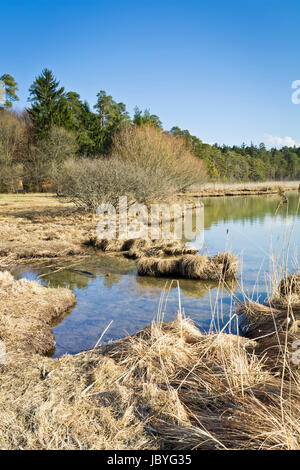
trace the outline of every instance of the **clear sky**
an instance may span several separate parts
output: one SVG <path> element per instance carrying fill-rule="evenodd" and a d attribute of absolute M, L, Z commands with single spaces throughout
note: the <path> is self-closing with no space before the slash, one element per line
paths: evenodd
<path fill-rule="evenodd" d="M 1 36 L 2 40 L 0 73 L 11 73 L 19 83 L 19 109 L 27 106 L 28 87 L 44 67 L 51 68 L 66 90 L 76 91 L 93 106 L 98 90 L 103 89 L 118 101 L 123 101 L 132 115 L 135 104 L 160 116 L 166 130 L 177 124 L 208 143 L 237 144 L 264 141 L 268 144 L 296 143 L 300 145 L 300 106 L 292 103 L 292 82 L 300 79 L 300 1 L 280 0 L 104 0 L 9 0 L 1 3 Z"/>

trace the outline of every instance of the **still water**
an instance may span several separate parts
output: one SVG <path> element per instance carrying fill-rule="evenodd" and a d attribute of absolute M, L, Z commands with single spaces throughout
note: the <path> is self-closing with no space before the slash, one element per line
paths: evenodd
<path fill-rule="evenodd" d="M 300 234 L 299 193 L 288 193 L 288 204 L 282 204 L 279 196 L 255 196 L 241 197 L 203 198 L 205 215 L 204 247 L 201 234 L 192 242 L 193 246 L 199 247 L 199 252 L 214 255 L 219 251 L 231 250 L 241 259 L 238 280 L 220 288 L 217 284 L 201 281 L 179 280 L 179 290 L 176 281 L 172 284 L 162 308 L 159 304 L 167 282 L 169 288 L 170 280 L 137 276 L 135 262 L 121 257 L 111 257 L 94 253 L 80 262 L 71 259 L 66 270 L 63 263 L 46 262 L 17 268 L 14 273 L 18 277 L 25 277 L 32 280 L 37 280 L 44 285 L 56 287 L 71 287 L 77 298 L 77 305 L 53 326 L 56 343 L 55 358 L 67 352 L 72 354 L 94 347 L 105 328 L 112 322 L 102 341 L 116 339 L 135 332 L 151 322 L 162 309 L 166 320 L 171 320 L 178 310 L 179 300 L 187 316 L 191 317 L 202 330 L 217 329 L 235 330 L 236 324 L 235 319 L 227 327 L 227 322 L 233 314 L 236 300 L 242 300 L 245 295 L 262 302 L 271 291 L 271 279 L 276 268 L 279 272 L 283 259 L 291 273 L 299 267 L 297 244 Z"/>

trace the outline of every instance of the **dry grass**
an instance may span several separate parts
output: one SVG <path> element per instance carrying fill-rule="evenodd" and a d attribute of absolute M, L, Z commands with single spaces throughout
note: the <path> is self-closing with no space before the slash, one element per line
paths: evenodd
<path fill-rule="evenodd" d="M 289 275 L 279 283 L 278 287 L 275 291 L 274 295 L 272 299 L 272 304 L 288 305 L 292 304 L 296 304 L 299 302 L 300 294 L 300 272 Z"/>
<path fill-rule="evenodd" d="M 197 249 L 184 243 L 180 240 L 166 240 L 162 239 L 156 240 L 138 238 L 125 240 L 119 239 L 100 239 L 97 237 L 92 237 L 86 241 L 87 246 L 92 246 L 97 249 L 106 252 L 115 253 L 122 252 L 127 258 L 136 259 L 140 258 L 144 256 L 148 257 L 155 256 L 174 255 L 193 254 L 197 253 Z"/>
<path fill-rule="evenodd" d="M 268 363 L 268 367 L 274 371 L 294 374 L 300 367 L 291 361 L 291 357 L 293 353 L 293 343 L 299 339 L 300 327 L 300 276 L 298 272 L 282 280 L 275 291 L 273 298 L 264 304 L 255 303 L 250 301 L 239 306 L 238 312 L 242 316 L 241 327 L 247 337 L 256 340 L 256 353 L 261 357 L 265 357 Z"/>
<path fill-rule="evenodd" d="M 17 263 L 27 262 L 39 258 L 58 258 L 77 255 L 83 255 L 87 252 L 87 248 L 83 246 L 83 242 L 96 230 L 97 218 L 80 212 L 73 205 L 62 201 L 55 196 L 34 194 L 36 195 L 6 195 L 0 196 L 0 268 L 5 269 Z"/>
<path fill-rule="evenodd" d="M 23 279 L 15 281 L 9 272 L 0 272 L 0 339 L 6 343 L 7 353 L 9 356 L 17 353 L 36 353 L 45 354 L 54 348 L 55 342 L 51 326 L 51 322 L 69 308 L 74 305 L 76 301 L 76 297 L 69 289 L 57 288 L 46 288 L 37 283 Z"/>
<path fill-rule="evenodd" d="M 183 194 L 184 196 L 207 197 L 230 196 L 238 196 L 275 194 L 276 194 L 283 190 L 287 191 L 296 190 L 299 188 L 299 181 L 268 181 L 266 182 L 256 182 L 234 183 L 207 183 L 199 185 L 195 185 L 187 193 Z"/>
<path fill-rule="evenodd" d="M 135 401 L 131 390 L 118 382 L 121 372 L 115 361 L 103 357 L 100 351 L 92 351 L 76 356 L 65 356 L 57 361 L 37 356 L 6 365 L 0 377 L 1 384 L 0 395 L 0 449 L 28 449 L 32 450 L 43 449 L 61 449 L 65 450 L 80 449 L 129 449 L 149 447 L 149 439 L 145 434 L 144 425 L 135 412 Z M 90 388 L 96 374 L 102 379 L 95 387 Z"/>
<path fill-rule="evenodd" d="M 236 449 L 300 449 L 299 382 L 284 384 L 266 369 L 263 362 L 253 352 L 255 345 L 253 341 L 232 335 L 222 334 L 203 335 L 190 321 L 179 314 L 172 323 L 155 323 L 132 336 L 97 349 L 55 360 L 34 356 L 25 363 L 21 361 L 10 363 L 2 368 L 0 394 L 0 448 L 5 449 Z"/>
<path fill-rule="evenodd" d="M 213 258 L 206 255 L 188 255 L 178 258 L 166 259 L 141 257 L 137 262 L 138 274 L 142 276 L 171 277 L 180 277 L 188 279 L 207 280 L 215 281 L 216 280 L 233 278 L 237 274 L 238 262 L 236 256 L 231 253 L 219 253 Z"/>
<path fill-rule="evenodd" d="M 151 325 L 131 336 L 96 349 L 57 359 L 28 354 L 40 349 L 42 335 L 49 329 L 49 319 L 54 310 L 49 307 L 60 299 L 65 309 L 67 298 L 71 299 L 69 291 L 62 289 L 47 289 L 28 281 L 14 281 L 8 273 L 2 273 L 0 283 L 1 313 L 4 307 L 10 309 L 0 318 L 11 317 L 14 321 L 0 324 L 1 338 L 6 340 L 9 350 L 13 348 L 15 354 L 8 354 L 6 365 L 2 366 L 0 378 L 0 448 L 8 449 L 300 449 L 300 386 L 298 374 L 280 374 L 269 366 L 269 357 L 259 353 L 260 341 L 223 333 L 203 334 L 179 311 L 174 322 L 164 323 L 161 316 Z M 31 331 L 30 348 L 18 332 Z M 37 329 L 37 320 L 42 321 Z"/>

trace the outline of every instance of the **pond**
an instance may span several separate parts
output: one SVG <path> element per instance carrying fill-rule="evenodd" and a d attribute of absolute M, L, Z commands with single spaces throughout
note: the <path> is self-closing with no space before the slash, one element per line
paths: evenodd
<path fill-rule="evenodd" d="M 162 310 L 166 321 L 174 318 L 180 303 L 187 316 L 191 317 L 200 328 L 206 331 L 210 329 L 235 331 L 236 325 L 235 319 L 228 327 L 228 322 L 235 309 L 235 301 L 246 295 L 255 300 L 263 301 L 270 292 L 275 269 L 280 277 L 280 266 L 285 265 L 289 271 L 294 272 L 299 266 L 297 250 L 300 232 L 299 201 L 299 193 L 288 193 L 288 204 L 281 204 L 281 197 L 276 195 L 263 196 L 204 198 L 204 243 L 202 247 L 202 234 L 191 243 L 201 252 L 213 255 L 220 251 L 231 250 L 240 258 L 239 278 L 225 286 L 219 286 L 215 283 L 201 281 L 179 280 L 179 290 L 175 280 L 170 287 L 170 280 L 137 276 L 135 262 L 119 256 L 111 256 L 94 253 L 80 261 L 69 260 L 67 270 L 62 262 L 49 261 L 15 268 L 14 275 L 18 278 L 23 277 L 40 282 L 44 285 L 70 287 L 77 297 L 77 305 L 52 327 L 56 340 L 55 358 L 67 352 L 72 354 L 94 347 L 105 328 L 110 325 L 104 336 L 103 341 L 113 340 L 135 332 L 151 322 Z M 162 292 L 165 298 L 162 306 Z"/>

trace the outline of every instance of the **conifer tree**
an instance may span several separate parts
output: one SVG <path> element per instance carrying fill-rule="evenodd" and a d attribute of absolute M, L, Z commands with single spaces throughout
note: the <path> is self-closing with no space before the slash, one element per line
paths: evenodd
<path fill-rule="evenodd" d="M 14 78 L 11 75 L 7 74 L 3 74 L 0 78 L 0 82 L 2 82 L 3 86 L 3 90 L 0 90 L 2 93 L 0 102 L 0 106 L 5 109 L 10 109 L 15 101 L 18 101 L 19 99 L 16 92 L 18 91 L 18 85 Z"/>

